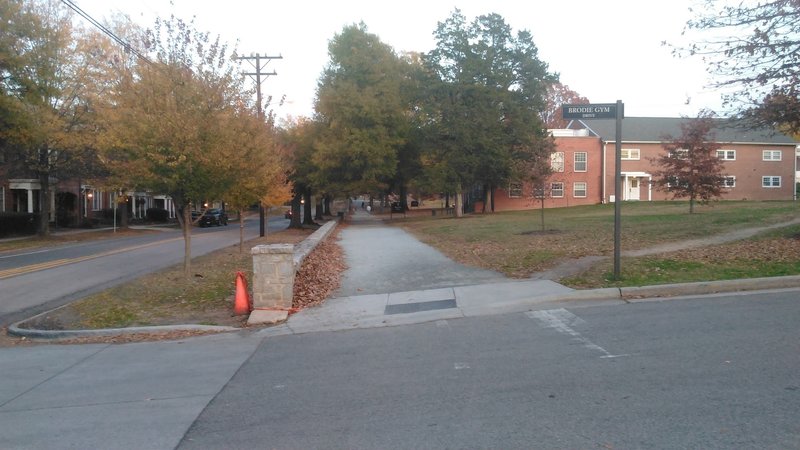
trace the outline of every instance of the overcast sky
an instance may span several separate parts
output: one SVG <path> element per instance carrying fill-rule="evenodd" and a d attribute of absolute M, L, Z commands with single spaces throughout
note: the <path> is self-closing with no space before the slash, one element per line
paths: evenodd
<path fill-rule="evenodd" d="M 626 116 L 678 117 L 696 115 L 699 110 L 708 108 L 721 112 L 720 94 L 707 88 L 710 81 L 700 61 L 674 58 L 662 42 L 679 43 L 685 22 L 691 17 L 690 9 L 695 0 L 648 1 L 644 0 L 576 0 L 568 2 L 504 0 L 483 1 L 473 0 L 408 0 L 395 2 L 347 0 L 317 2 L 283 0 L 279 2 L 232 0 L 174 0 L 174 9 L 168 0 L 73 0 L 86 12 L 100 20 L 114 10 L 124 12 L 143 26 L 151 26 L 154 13 L 167 17 L 172 12 L 185 19 L 195 17 L 198 28 L 221 36 L 224 41 L 237 44 L 240 54 L 258 53 L 283 56 L 268 65 L 279 74 L 262 83 L 263 92 L 276 98 L 286 95 L 286 105 L 274 108 L 278 117 L 311 115 L 317 81 L 328 60 L 327 47 L 329 40 L 345 26 L 363 21 L 371 32 L 398 51 L 430 51 L 434 46 L 432 34 L 439 22 L 445 20 L 456 7 L 470 20 L 480 15 L 498 12 L 515 31 L 523 29 L 531 31 L 541 59 L 560 75 L 561 81 L 594 103 L 624 102 Z"/>

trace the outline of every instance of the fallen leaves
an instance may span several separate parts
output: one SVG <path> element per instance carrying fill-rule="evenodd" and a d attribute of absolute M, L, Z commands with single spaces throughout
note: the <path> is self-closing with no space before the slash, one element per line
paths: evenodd
<path fill-rule="evenodd" d="M 338 231 L 322 242 L 306 257 L 300 269 L 295 276 L 293 301 L 292 308 L 304 308 L 320 304 L 334 291 L 339 287 L 342 273 L 347 268 L 344 259 L 343 252 L 337 242 L 338 238 Z"/>

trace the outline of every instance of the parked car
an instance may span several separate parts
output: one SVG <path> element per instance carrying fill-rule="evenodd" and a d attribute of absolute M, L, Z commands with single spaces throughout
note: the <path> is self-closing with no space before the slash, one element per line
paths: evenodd
<path fill-rule="evenodd" d="M 199 222 L 199 226 L 203 227 L 215 225 L 215 226 L 228 225 L 228 217 L 226 213 L 222 210 L 217 208 L 212 208 L 206 210 Z"/>

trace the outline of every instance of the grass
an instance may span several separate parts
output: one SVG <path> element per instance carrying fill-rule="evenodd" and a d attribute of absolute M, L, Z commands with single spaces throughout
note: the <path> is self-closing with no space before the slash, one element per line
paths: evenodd
<path fill-rule="evenodd" d="M 800 225 L 794 225 L 762 233 L 751 239 L 639 258 L 622 258 L 621 263 L 621 279 L 617 281 L 612 279 L 613 270 L 611 261 L 603 262 L 579 275 L 561 280 L 566 285 L 577 288 L 654 285 L 658 284 L 782 276 L 800 274 Z"/>
<path fill-rule="evenodd" d="M 545 232 L 541 231 L 539 210 L 476 215 L 464 219 L 416 217 L 393 221 L 413 233 L 420 239 L 460 262 L 499 271 L 511 277 L 524 278 L 535 272 L 546 270 L 564 260 L 592 255 L 613 256 L 614 205 L 596 205 L 545 210 Z M 800 216 L 795 202 L 732 202 L 725 201 L 697 207 L 695 214 L 688 214 L 688 202 L 637 202 L 622 204 L 622 251 L 646 248 L 661 244 L 696 239 L 745 228 L 764 226 L 792 220 Z M 739 259 L 716 258 L 711 266 L 702 254 L 684 254 L 669 258 L 647 257 L 622 259 L 622 285 L 636 285 L 800 273 L 797 261 L 770 262 L 769 253 L 755 257 L 753 251 L 742 252 L 731 246 L 729 250 L 715 249 L 719 253 L 736 253 Z M 607 267 L 601 265 L 583 276 L 565 280 L 577 287 L 596 287 L 620 284 L 610 281 L 610 261 Z M 783 252 L 794 252 L 798 241 L 776 232 L 764 242 L 770 247 L 780 246 Z M 783 232 L 800 234 L 800 230 Z"/>

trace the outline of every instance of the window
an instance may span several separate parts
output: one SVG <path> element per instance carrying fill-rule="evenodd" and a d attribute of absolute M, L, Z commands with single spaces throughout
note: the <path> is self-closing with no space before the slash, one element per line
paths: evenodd
<path fill-rule="evenodd" d="M 762 176 L 762 187 L 767 188 L 777 188 L 781 187 L 781 176 Z"/>
<path fill-rule="evenodd" d="M 574 155 L 574 168 L 575 172 L 587 172 L 587 152 L 576 152 Z"/>
<path fill-rule="evenodd" d="M 555 152 L 551 154 L 551 167 L 554 172 L 564 172 L 564 152 Z"/>
<path fill-rule="evenodd" d="M 762 160 L 765 161 L 781 161 L 782 153 L 780 150 L 764 150 L 762 153 Z"/>
<path fill-rule="evenodd" d="M 667 177 L 667 188 L 684 188 L 688 187 L 688 182 L 684 179 L 674 176 L 671 176 Z"/>
<path fill-rule="evenodd" d="M 579 198 L 585 198 L 587 195 L 587 183 L 585 182 L 575 182 L 573 188 L 573 193 L 574 197 Z"/>
<path fill-rule="evenodd" d="M 735 160 L 736 158 L 736 151 L 734 150 L 717 150 L 716 153 L 717 153 L 717 157 L 722 160 Z"/>
<path fill-rule="evenodd" d="M 555 182 L 551 183 L 551 197 L 556 198 L 562 198 L 564 195 L 564 183 L 562 182 Z"/>
<path fill-rule="evenodd" d="M 639 160 L 640 158 L 640 149 L 621 149 L 621 159 L 624 160 Z"/>
<path fill-rule="evenodd" d="M 102 196 L 101 192 L 96 189 L 87 189 L 87 195 L 92 203 L 92 210 L 97 211 L 102 209 Z"/>
<path fill-rule="evenodd" d="M 725 188 L 734 188 L 735 186 L 736 177 L 734 176 L 724 176 L 723 178 L 722 187 Z"/>
<path fill-rule="evenodd" d="M 518 198 L 522 197 L 522 184 L 520 183 L 510 183 L 509 185 L 508 194 L 509 198 Z"/>
<path fill-rule="evenodd" d="M 670 157 L 672 158 L 683 159 L 687 159 L 688 157 L 688 150 L 686 149 L 676 149 L 670 152 Z"/>

